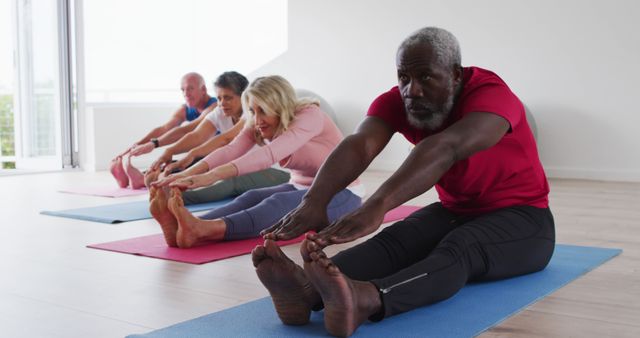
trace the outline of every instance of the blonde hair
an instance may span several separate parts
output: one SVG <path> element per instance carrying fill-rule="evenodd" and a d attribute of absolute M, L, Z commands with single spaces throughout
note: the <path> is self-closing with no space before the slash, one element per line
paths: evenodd
<path fill-rule="evenodd" d="M 298 99 L 294 89 L 288 81 L 282 77 L 277 75 L 256 78 L 245 90 L 242 95 L 243 108 L 245 112 L 250 112 L 252 118 L 248 120 L 248 127 L 255 128 L 254 112 L 250 108 L 254 104 L 260 107 L 267 116 L 277 116 L 279 119 L 279 124 L 274 136 L 279 135 L 286 131 L 295 118 L 295 113 L 299 110 L 311 105 L 315 105 L 319 107 L 319 101 L 311 98 L 304 98 Z M 255 129 L 255 135 L 256 143 L 260 145 L 264 145 L 264 140 L 259 132 Z"/>

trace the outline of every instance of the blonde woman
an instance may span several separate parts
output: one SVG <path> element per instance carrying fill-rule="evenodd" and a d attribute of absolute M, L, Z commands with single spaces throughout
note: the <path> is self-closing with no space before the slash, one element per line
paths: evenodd
<path fill-rule="evenodd" d="M 217 240 L 231 240 L 255 237 L 263 230 L 273 225 L 290 211 L 297 207 L 313 181 L 321 165 L 343 137 L 336 125 L 319 107 L 318 102 L 308 99 L 297 99 L 294 90 L 287 80 L 279 76 L 270 76 L 255 79 L 241 96 L 245 110 L 250 112 L 251 117 L 246 126 L 230 144 L 211 153 L 198 164 L 182 173 L 171 175 L 153 184 L 151 212 L 162 227 L 168 245 L 186 248 L 208 241 Z M 241 195 L 225 206 L 212 211 L 198 218 L 191 214 L 183 205 L 181 190 L 192 189 L 213 184 L 217 181 L 265 169 L 276 163 L 292 172 L 289 183 L 267 188 L 251 190 Z M 355 182 L 349 187 L 341 191 L 332 199 L 327 208 L 328 223 L 360 206 L 362 197 L 353 192 L 360 190 L 359 183 Z M 167 198 L 165 190 L 160 187 L 172 187 L 172 198 Z"/>
<path fill-rule="evenodd" d="M 183 137 L 177 142 L 164 150 L 163 154 L 155 161 L 145 176 L 146 182 L 150 183 L 169 174 L 182 171 L 217 149 L 229 144 L 238 135 L 245 125 L 246 115 L 243 111 L 241 95 L 250 83 L 244 75 L 234 71 L 229 71 L 221 74 L 214 83 L 218 101 L 218 106 L 201 121 L 197 128 Z M 210 202 L 238 196 L 247 191 L 253 189 L 273 186 L 288 182 L 291 177 L 288 172 L 274 168 L 267 169 L 219 181 L 213 185 L 185 192 L 182 197 L 186 205 Z M 179 154 L 188 151 L 185 157 L 173 163 L 171 161 L 174 155 Z"/>

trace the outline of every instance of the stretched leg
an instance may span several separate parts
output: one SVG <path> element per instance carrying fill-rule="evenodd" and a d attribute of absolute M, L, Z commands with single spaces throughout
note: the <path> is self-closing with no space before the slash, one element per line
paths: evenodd
<path fill-rule="evenodd" d="M 472 219 L 449 232 L 425 258 L 386 277 L 371 280 L 381 293 L 384 306 L 384 313 L 379 315 L 389 316 L 447 299 L 459 291 L 468 281 L 501 279 L 539 271 L 547 265 L 553 252 L 555 239 L 553 219 L 549 210 L 525 206 L 517 206 L 503 209 Z"/>
<path fill-rule="evenodd" d="M 167 198 L 165 189 L 152 187 L 150 189 L 150 212 L 154 218 L 161 226 L 167 245 L 171 247 L 177 247 L 177 243 L 176 236 L 178 228 L 178 223 L 176 219 L 167 207 Z"/>
<path fill-rule="evenodd" d="M 119 156 L 111 161 L 110 171 L 112 175 L 116 180 L 118 184 L 121 188 L 126 188 L 129 184 L 129 180 L 127 176 L 123 167 L 122 161 L 122 157 Z"/>
<path fill-rule="evenodd" d="M 233 182 L 234 188 L 234 194 L 240 195 L 250 190 L 271 187 L 289 182 L 290 178 L 290 174 L 285 171 L 272 168 L 268 168 L 263 170 L 235 177 Z"/>
<path fill-rule="evenodd" d="M 240 212 L 255 206 L 276 193 L 297 190 L 290 184 L 283 184 L 277 186 L 251 190 L 239 196 L 229 203 L 223 206 L 213 210 L 201 216 L 204 219 L 216 219 L 225 216 Z"/>
<path fill-rule="evenodd" d="M 362 199 L 350 191 L 345 189 L 336 194 L 332 199 L 327 207 L 327 215 L 330 223 L 346 214 L 356 209 L 361 206 Z"/>
<path fill-rule="evenodd" d="M 132 166 L 131 156 L 128 156 L 127 160 L 127 164 L 125 169 L 126 175 L 129 179 L 132 189 L 140 189 L 145 186 L 145 182 L 144 175 L 136 168 Z"/>
<path fill-rule="evenodd" d="M 273 225 L 299 204 L 307 190 L 297 190 L 290 188 L 294 190 L 278 192 L 265 199 L 253 207 L 231 214 L 222 217 L 227 225 L 227 231 L 225 235 L 225 240 L 233 240 L 253 237 L 257 237 L 261 231 Z M 348 190 L 343 190 L 332 199 L 328 207 L 328 214 L 331 220 L 332 220 L 358 207 L 362 200 Z"/>
<path fill-rule="evenodd" d="M 339 267 L 342 272 L 351 278 L 358 280 L 368 280 L 385 277 L 409 266 L 423 259 L 433 250 L 443 237 L 457 226 L 464 219 L 451 213 L 442 207 L 441 203 L 434 203 L 411 214 L 403 220 L 385 228 L 373 237 L 365 242 L 341 252 L 332 258 L 333 262 Z"/>
<path fill-rule="evenodd" d="M 320 250 L 303 252 L 312 248 L 318 248 L 317 246 L 309 245 L 307 239 L 302 245 L 302 255 L 304 259 L 304 271 L 315 288 L 319 292 L 324 304 L 324 326 L 331 335 L 343 337 L 350 336 L 359 326 L 371 316 L 379 312 L 382 308 L 381 298 L 375 285 L 369 282 L 352 280 L 340 272 L 339 268 Z"/>
<path fill-rule="evenodd" d="M 264 170 L 224 180 L 217 183 L 211 186 L 186 192 L 184 195 L 185 204 L 194 204 L 220 200 L 231 197 L 241 195 L 249 191 L 281 185 L 289 181 L 289 173 L 279 170 L 270 168 Z"/>
<path fill-rule="evenodd" d="M 182 195 L 186 205 L 216 201 L 231 197 L 235 197 L 251 190 L 259 189 L 281 185 L 287 183 L 290 177 L 289 173 L 284 171 L 271 168 L 227 179 L 210 186 L 194 190 L 188 191 Z"/>
<path fill-rule="evenodd" d="M 310 283 L 301 267 L 297 265 L 283 253 L 274 241 L 270 240 L 265 240 L 264 246 L 258 245 L 252 252 L 252 258 L 254 267 L 259 278 L 270 294 L 278 315 L 284 324 L 291 325 L 302 325 L 308 323 L 311 311 L 314 306 L 320 302 L 320 296 Z"/>
<path fill-rule="evenodd" d="M 226 224 L 221 219 L 207 220 L 203 220 L 195 216 L 187 209 L 184 206 L 181 195 L 181 191 L 177 188 L 171 189 L 171 196 L 168 202 L 168 208 L 175 217 L 178 224 L 178 228 L 176 232 L 176 243 L 179 248 L 189 248 L 207 241 L 213 241 L 223 239 L 226 227 Z"/>
<path fill-rule="evenodd" d="M 184 204 L 188 205 L 204 203 L 221 200 L 228 197 L 237 196 L 234 194 L 233 179 L 227 179 L 215 183 L 213 185 L 197 189 L 185 191 L 183 195 Z"/>
<path fill-rule="evenodd" d="M 307 190 L 295 190 L 285 191 L 276 193 L 265 199 L 256 205 L 247 209 L 222 217 L 227 225 L 227 231 L 225 234 L 225 240 L 233 240 L 256 237 L 259 235 L 262 230 L 273 225 L 285 215 L 296 207 L 301 201 Z"/>

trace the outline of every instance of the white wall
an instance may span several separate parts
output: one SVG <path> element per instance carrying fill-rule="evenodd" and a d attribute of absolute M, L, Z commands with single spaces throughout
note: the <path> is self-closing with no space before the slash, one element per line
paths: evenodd
<path fill-rule="evenodd" d="M 463 64 L 480 66 L 497 72 L 531 110 L 536 118 L 541 158 L 549 176 L 611 180 L 640 180 L 640 136 L 636 131 L 640 123 L 640 115 L 636 111 L 635 99 L 640 75 L 640 24 L 640 3 L 633 1 L 497 1 L 438 1 L 294 0 L 289 2 L 289 51 L 251 75 L 282 74 L 297 87 L 308 88 L 320 94 L 331 103 L 338 116 L 339 125 L 344 132 L 351 132 L 364 115 L 370 103 L 377 95 L 395 85 L 395 51 L 401 40 L 416 29 L 430 25 L 446 28 L 457 36 L 462 48 Z M 395 138 L 390 146 L 373 165 L 377 168 L 391 169 L 398 166 L 408 151 L 410 145 L 401 138 Z"/>
<path fill-rule="evenodd" d="M 83 126 L 82 142 L 79 149 L 82 168 L 89 171 L 108 170 L 111 160 L 145 135 L 154 128 L 167 122 L 173 113 L 178 108 L 180 104 L 90 104 L 85 108 L 86 118 L 82 120 Z M 133 162 L 136 167 L 143 169 L 147 168 L 161 153 L 161 149 L 156 149 L 152 153 L 135 158 Z"/>
<path fill-rule="evenodd" d="M 640 76 L 640 24 L 640 4 L 633 1 L 510 1 L 439 1 L 291 0 L 289 4 L 289 51 L 250 75 L 282 74 L 296 87 L 309 89 L 322 95 L 334 107 L 340 128 L 346 133 L 352 132 L 375 97 L 395 85 L 395 51 L 401 40 L 416 29 L 431 24 L 452 31 L 460 40 L 464 64 L 488 68 L 498 73 L 530 108 L 536 118 L 540 154 L 548 176 L 610 180 L 640 181 L 640 137 L 636 130 L 640 123 L 640 114 L 636 113 L 634 101 Z M 158 110 L 156 105 L 110 108 L 104 105 L 86 109 L 87 122 L 81 159 L 84 169 L 105 169 L 112 156 L 168 117 L 174 106 L 161 106 L 166 110 Z M 398 135 L 374 164 L 373 168 L 392 169 L 398 166 L 408 153 L 411 146 Z M 143 167 L 151 160 L 143 158 L 135 163 Z"/>

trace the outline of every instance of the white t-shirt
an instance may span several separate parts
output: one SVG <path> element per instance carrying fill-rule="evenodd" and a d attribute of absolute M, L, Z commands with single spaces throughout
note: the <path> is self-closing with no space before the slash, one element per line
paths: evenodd
<path fill-rule="evenodd" d="M 233 121 L 231 117 L 225 115 L 222 109 L 218 106 L 204 118 L 212 123 L 221 134 L 231 129 L 234 125 Z M 243 116 L 240 117 L 243 118 Z"/>

